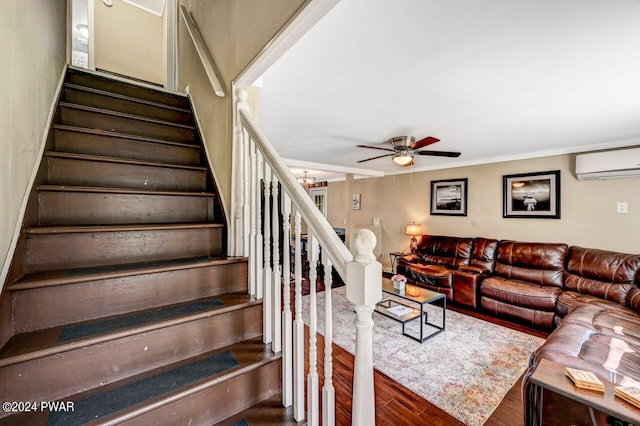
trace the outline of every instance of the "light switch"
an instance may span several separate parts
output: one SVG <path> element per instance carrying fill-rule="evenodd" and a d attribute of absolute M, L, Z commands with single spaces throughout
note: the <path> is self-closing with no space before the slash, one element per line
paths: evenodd
<path fill-rule="evenodd" d="M 628 213 L 628 203 L 626 202 L 617 202 L 617 213 L 620 214 L 624 214 Z"/>
<path fill-rule="evenodd" d="M 380 218 L 376 216 L 374 217 L 373 218 L 373 226 L 378 227 L 380 226 Z"/>

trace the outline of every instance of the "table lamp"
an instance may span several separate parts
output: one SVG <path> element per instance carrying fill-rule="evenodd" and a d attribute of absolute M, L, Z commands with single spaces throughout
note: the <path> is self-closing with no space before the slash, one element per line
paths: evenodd
<path fill-rule="evenodd" d="M 412 238 L 410 244 L 410 249 L 412 252 L 416 250 L 418 242 L 416 238 L 416 235 L 422 235 L 421 225 L 419 224 L 415 224 L 415 222 L 413 222 L 406 225 L 406 235 L 412 235 Z"/>

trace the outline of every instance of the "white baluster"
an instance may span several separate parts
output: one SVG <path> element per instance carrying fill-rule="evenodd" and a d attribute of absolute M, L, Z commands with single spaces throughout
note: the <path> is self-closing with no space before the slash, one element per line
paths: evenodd
<path fill-rule="evenodd" d="M 356 317 L 356 348 L 354 372 L 352 418 L 352 425 L 361 426 L 375 425 L 375 400 L 373 366 L 372 337 L 373 320 L 372 315 L 375 305 L 382 299 L 382 266 L 376 259 L 373 253 L 376 243 L 375 234 L 368 229 L 359 230 L 354 239 L 353 248 L 355 252 L 354 260 L 347 265 L 347 298 L 355 305 Z"/>
<path fill-rule="evenodd" d="M 333 326 L 332 321 L 332 271 L 333 265 L 327 255 L 323 255 L 324 259 L 324 275 L 325 297 L 325 333 L 324 340 L 325 346 L 324 369 L 324 384 L 322 390 L 322 417 L 324 426 L 331 426 L 335 425 L 335 390 L 332 381 L 333 372 L 332 351 L 332 330 Z"/>
<path fill-rule="evenodd" d="M 319 384 L 317 370 L 317 315 L 316 296 L 318 256 L 319 249 L 314 235 L 309 229 L 308 236 L 308 245 L 307 254 L 309 261 L 309 279 L 310 293 L 309 302 L 310 306 L 309 335 L 309 371 L 307 377 L 307 400 L 308 424 L 312 426 L 319 426 Z"/>
<path fill-rule="evenodd" d="M 244 154 L 244 158 L 243 191 L 243 250 L 243 256 L 249 256 L 250 236 L 250 223 L 251 219 L 250 200 L 250 195 L 251 175 L 253 170 L 251 166 L 250 151 L 250 146 L 253 145 L 251 138 L 245 128 L 244 131 L 244 146 L 243 150 Z"/>
<path fill-rule="evenodd" d="M 238 117 L 236 128 L 236 138 L 233 151 L 234 167 L 232 184 L 234 197 L 233 202 L 233 236 L 230 251 L 234 256 L 243 256 L 245 233 L 244 225 L 245 223 L 244 219 L 245 201 L 244 197 L 245 158 L 245 138 L 246 134 L 242 125 Z M 248 93 L 244 88 L 240 88 L 235 92 L 238 99 L 237 106 L 238 110 L 243 109 L 248 110 L 248 102 L 247 104 Z M 239 111 L 237 115 L 239 118 Z"/>
<path fill-rule="evenodd" d="M 292 405 L 293 397 L 293 379 L 292 374 L 293 370 L 292 323 L 291 298 L 290 292 L 291 290 L 290 281 L 291 277 L 290 270 L 291 241 L 290 230 L 291 208 L 291 200 L 287 192 L 283 192 L 283 233 L 284 237 L 283 244 L 283 301 L 282 324 L 283 338 L 283 355 L 282 365 L 283 371 L 282 376 L 283 382 L 282 386 L 283 390 L 282 400 L 284 408 Z"/>
<path fill-rule="evenodd" d="M 254 196 L 256 227 L 256 234 L 255 243 L 256 257 L 254 263 L 255 267 L 256 285 L 256 299 L 262 299 L 264 294 L 263 289 L 263 262 L 264 256 L 263 219 L 262 215 L 263 211 L 261 203 L 262 195 L 262 182 L 264 174 L 264 165 L 263 158 L 256 146 L 257 173 L 255 185 L 256 185 Z"/>
<path fill-rule="evenodd" d="M 301 233 L 301 216 L 300 212 L 297 208 L 294 215 L 294 257 L 295 301 L 294 338 L 294 365 L 293 369 L 294 375 L 294 419 L 299 422 L 305 420 L 304 380 L 304 326 L 302 310 L 302 282 Z"/>
<path fill-rule="evenodd" d="M 277 353 L 281 352 L 282 338 L 281 332 L 282 330 L 281 304 L 282 298 L 280 256 L 280 246 L 279 242 L 280 236 L 279 207 L 280 194 L 279 193 L 279 182 L 276 175 L 272 174 L 272 196 L 273 200 L 272 207 L 272 239 L 273 243 L 272 248 L 273 266 L 272 271 L 273 275 L 272 282 L 272 315 L 271 319 L 272 323 L 272 352 Z"/>
<path fill-rule="evenodd" d="M 255 143 L 251 143 L 249 148 L 250 156 L 250 165 L 249 170 L 250 174 L 249 183 L 249 201 L 250 209 L 249 213 L 250 221 L 249 250 L 249 294 L 256 297 L 257 291 L 257 277 L 256 272 L 258 268 L 257 261 L 257 249 L 256 245 L 257 235 L 257 231 L 256 227 L 259 219 L 259 212 L 256 205 L 256 200 L 259 196 L 258 191 L 258 177 L 256 151 Z"/>
<path fill-rule="evenodd" d="M 264 284 L 263 293 L 264 297 L 263 302 L 263 339 L 264 343 L 272 343 L 272 322 L 273 302 L 272 298 L 273 294 L 272 287 L 272 271 L 271 264 L 272 260 L 271 247 L 271 215 L 270 211 L 271 195 L 271 172 L 269 166 L 265 162 L 264 175 L 264 195 L 265 199 L 264 212 L 264 267 L 263 274 Z"/>

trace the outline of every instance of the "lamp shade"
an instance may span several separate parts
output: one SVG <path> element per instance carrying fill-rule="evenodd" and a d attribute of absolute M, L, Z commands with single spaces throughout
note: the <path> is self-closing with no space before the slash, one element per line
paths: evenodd
<path fill-rule="evenodd" d="M 406 225 L 406 234 L 409 235 L 422 235 L 421 225 L 419 224 L 411 223 Z"/>
<path fill-rule="evenodd" d="M 408 165 L 413 159 L 413 155 L 401 153 L 397 153 L 393 158 L 393 161 L 397 164 L 403 166 Z"/>

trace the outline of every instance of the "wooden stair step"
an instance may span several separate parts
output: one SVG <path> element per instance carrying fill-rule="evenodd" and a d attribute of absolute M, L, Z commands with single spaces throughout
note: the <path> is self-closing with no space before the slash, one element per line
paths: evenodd
<path fill-rule="evenodd" d="M 273 395 L 279 393 L 281 355 L 272 354 L 270 346 L 262 344 L 262 336 L 239 342 L 161 367 L 106 385 L 65 397 L 62 401 L 72 401 L 75 409 L 74 416 L 84 423 L 88 415 L 87 404 L 91 399 L 107 400 L 117 398 L 119 390 L 127 390 L 139 383 L 155 378 L 155 382 L 165 374 L 181 375 L 172 372 L 190 366 L 214 356 L 231 355 L 238 363 L 233 367 L 189 384 L 179 387 L 167 382 L 166 387 L 171 387 L 155 397 L 110 413 L 108 409 L 102 411 L 107 414 L 94 420 L 101 424 L 141 423 L 149 424 L 187 424 L 195 415 L 200 419 L 200 423 L 214 424 L 242 410 L 259 402 L 261 397 L 273 400 Z M 23 424 L 44 425 L 57 419 L 68 425 L 73 419 L 58 415 L 52 418 L 49 413 L 28 413 L 14 416 L 6 420 Z"/>
<path fill-rule="evenodd" d="M 272 397 L 262 401 L 216 424 L 216 426 L 234 426 L 240 422 L 244 421 L 250 425 L 272 426 L 285 425 L 301 425 L 308 424 L 304 421 L 298 423 L 294 418 L 293 405 L 286 408 L 282 406 L 282 393 L 277 393 Z"/>
<path fill-rule="evenodd" d="M 190 110 L 161 104 L 132 97 L 104 91 L 98 89 L 88 88 L 68 83 L 65 83 L 64 87 L 63 96 L 64 101 L 68 103 L 77 104 L 146 117 L 176 123 L 185 124 L 189 124 L 193 122 L 193 117 Z"/>
<path fill-rule="evenodd" d="M 58 107 L 60 114 L 59 124 L 100 129 L 113 131 L 185 143 L 192 143 L 196 137 L 195 126 L 156 119 L 130 114 L 65 102 L 59 102 Z"/>
<path fill-rule="evenodd" d="M 83 186 L 98 186 L 178 191 L 195 192 L 205 192 L 207 185 L 207 167 L 164 163 L 83 154 L 56 152 L 50 151 L 45 154 L 48 167 L 47 183 L 60 185 Z"/>
<path fill-rule="evenodd" d="M 89 161 L 136 165 L 177 169 L 191 170 L 205 172 L 207 171 L 207 167 L 198 165 L 197 166 L 191 165 L 176 164 L 163 162 L 157 162 L 106 156 L 102 156 L 78 153 L 73 153 L 49 151 L 45 153 L 45 156 L 53 158 L 60 158 L 80 160 Z"/>
<path fill-rule="evenodd" d="M 234 293 L 216 296 L 225 306 L 180 315 L 150 323 L 110 331 L 74 340 L 59 341 L 65 327 L 81 325 L 70 324 L 13 336 L 0 352 L 0 382 L 12 385 L 0 387 L 0 397 L 4 400 L 52 400 L 113 382 L 241 341 L 259 336 L 262 332 L 262 303 L 245 294 Z M 90 322 L 112 320 L 117 317 L 109 317 Z M 35 389 L 33 383 L 39 383 Z M 141 315 L 146 312 L 135 312 Z"/>
<path fill-rule="evenodd" d="M 110 265 L 106 267 L 50 271 L 28 274 L 8 287 L 14 310 L 14 329 L 16 333 L 21 333 L 136 311 L 229 293 L 246 292 L 248 272 L 247 259 L 242 257 L 202 257 L 158 262 L 150 262 L 127 265 Z"/>
<path fill-rule="evenodd" d="M 213 192 L 174 191 L 160 190 L 140 189 L 124 188 L 102 187 L 69 186 L 59 185 L 48 185 L 46 184 L 37 186 L 37 191 L 67 192 L 80 193 L 122 194 L 143 195 L 183 196 L 186 197 L 214 197 L 217 195 Z"/>
<path fill-rule="evenodd" d="M 109 92 L 146 100 L 166 105 L 175 106 L 181 108 L 189 108 L 190 106 L 188 97 L 184 94 L 175 92 L 171 92 L 158 88 L 150 88 L 135 82 L 123 80 L 91 71 L 69 68 L 68 73 L 66 78 L 66 82 L 85 87 L 93 88 Z"/>
<path fill-rule="evenodd" d="M 201 146 L 193 144 L 174 142 L 102 130 L 62 125 L 53 125 L 54 133 L 54 151 L 76 153 L 109 157 L 126 158 L 145 161 L 163 163 L 170 159 L 172 164 L 201 165 Z"/>
<path fill-rule="evenodd" d="M 23 229 L 26 236 L 26 253 L 29 269 L 26 273 L 50 270 L 103 266 L 121 263 L 125 264 L 204 256 L 218 256 L 222 254 L 222 239 L 224 225 L 219 223 L 177 223 L 175 224 L 137 224 L 93 226 L 44 226 Z"/>

